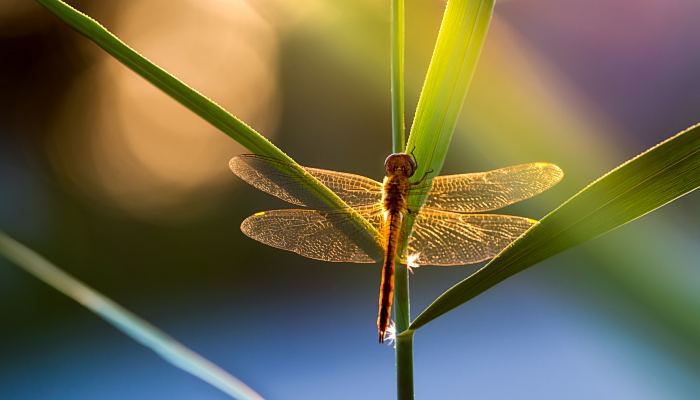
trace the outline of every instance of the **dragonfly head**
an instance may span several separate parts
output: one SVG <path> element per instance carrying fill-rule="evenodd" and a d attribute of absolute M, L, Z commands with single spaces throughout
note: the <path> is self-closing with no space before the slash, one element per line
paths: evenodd
<path fill-rule="evenodd" d="M 385 168 L 387 176 L 399 175 L 407 177 L 411 177 L 414 173 L 417 167 L 416 163 L 412 156 L 408 154 L 402 153 L 393 153 L 386 158 L 385 163 Z"/>

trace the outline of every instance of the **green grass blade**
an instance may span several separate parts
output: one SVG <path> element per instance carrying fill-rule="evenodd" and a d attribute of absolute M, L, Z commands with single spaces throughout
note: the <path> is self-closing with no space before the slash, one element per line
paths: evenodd
<path fill-rule="evenodd" d="M 420 179 L 427 172 L 432 170 L 431 176 L 437 176 L 442 168 L 452 136 L 480 55 L 490 23 L 494 4 L 494 0 L 449 0 L 447 5 L 425 81 L 420 96 L 406 149 L 413 152 L 419 164 L 413 179 Z"/>
<path fill-rule="evenodd" d="M 149 348 L 173 365 L 197 377 L 237 399 L 261 399 L 262 397 L 243 383 L 222 369 L 186 347 L 154 326 L 97 292 L 63 271 L 44 258 L 0 231 L 0 254 L 37 278 L 81 304 L 136 341 Z"/>
<path fill-rule="evenodd" d="M 381 254 L 380 236 L 371 224 L 350 208 L 335 194 L 306 172 L 292 159 L 259 133 L 214 102 L 179 80 L 132 49 L 95 20 L 60 0 L 35 0 L 64 22 L 99 46 L 116 59 L 192 111 L 252 152 L 256 154 L 273 158 L 288 164 L 285 172 L 295 175 L 298 181 L 323 204 L 332 208 L 346 210 L 350 216 L 355 229 L 359 233 L 358 244 L 370 254 Z"/>
<path fill-rule="evenodd" d="M 414 330 L 455 308 L 511 276 L 547 258 L 600 235 L 638 218 L 700 187 L 700 123 L 684 131 L 648 150 L 611 171 L 588 186 L 545 217 L 525 234 L 480 270 L 443 293 L 415 319 L 409 329 Z"/>
<path fill-rule="evenodd" d="M 412 178 L 414 182 L 424 178 L 428 172 L 427 181 L 439 174 L 442 168 L 461 109 L 481 52 L 491 20 L 494 4 L 494 0 L 449 0 L 443 18 L 437 40 L 417 107 L 406 149 L 413 154 L 419 166 Z M 399 249 L 403 254 L 414 223 L 414 214 L 408 214 L 405 219 Z M 428 194 L 424 194 L 410 197 L 408 206 L 412 210 L 419 210 Z"/>

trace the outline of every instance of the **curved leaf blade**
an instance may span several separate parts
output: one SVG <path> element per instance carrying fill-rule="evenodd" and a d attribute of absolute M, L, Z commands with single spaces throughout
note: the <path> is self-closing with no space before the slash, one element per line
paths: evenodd
<path fill-rule="evenodd" d="M 447 4 L 434 50 L 419 99 L 406 149 L 415 156 L 418 166 L 413 177 L 414 182 L 420 179 L 430 171 L 428 178 L 432 178 L 440 173 L 469 87 L 471 83 L 486 37 L 492 16 L 494 4 L 494 0 L 450 0 Z M 411 206 L 417 210 L 422 204 L 425 196 L 416 196 L 411 201 Z"/>
<path fill-rule="evenodd" d="M 434 50 L 421 92 L 406 148 L 415 157 L 418 166 L 412 178 L 415 182 L 425 178 L 425 184 L 429 184 L 433 177 L 440 173 L 461 111 L 484 44 L 493 13 L 494 0 L 450 0 L 447 4 Z M 410 213 L 404 220 L 399 247 L 400 254 L 404 252 L 415 222 L 414 216 Z M 427 193 L 409 198 L 409 208 L 419 210 L 426 199 Z"/>
<path fill-rule="evenodd" d="M 543 260 L 579 244 L 596 237 L 638 218 L 700 187 L 700 123 L 670 138 L 614 169 L 588 186 L 557 208 L 480 270 L 443 293 L 416 318 L 409 329 L 415 330 L 473 298 L 511 276 Z"/>
<path fill-rule="evenodd" d="M 272 158 L 281 162 L 279 165 L 287 172 L 295 176 L 304 189 L 313 194 L 323 205 L 339 210 L 343 210 L 349 214 L 349 219 L 358 233 L 359 245 L 370 254 L 381 254 L 381 240 L 379 232 L 367 221 L 342 201 L 337 195 L 308 173 L 291 158 L 258 132 L 214 102 L 146 58 L 130 47 L 97 21 L 60 0 L 35 0 L 41 5 L 72 28 L 92 41 L 120 62 L 177 101 L 255 154 Z"/>

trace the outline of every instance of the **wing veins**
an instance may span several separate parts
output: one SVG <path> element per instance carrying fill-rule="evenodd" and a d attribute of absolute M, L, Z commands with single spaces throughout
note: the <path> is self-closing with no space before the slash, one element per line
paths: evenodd
<path fill-rule="evenodd" d="M 513 166 L 485 172 L 454 175 L 439 176 L 433 179 L 431 188 L 425 202 L 425 207 L 446 211 L 465 213 L 492 211 L 537 195 L 557 183 L 564 176 L 560 168 L 553 164 L 543 163 L 531 163 Z M 415 194 L 420 194 L 422 189 L 417 189 Z"/>

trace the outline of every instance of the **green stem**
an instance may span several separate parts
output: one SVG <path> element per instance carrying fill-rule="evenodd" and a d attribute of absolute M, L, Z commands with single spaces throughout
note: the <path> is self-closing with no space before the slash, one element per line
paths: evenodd
<path fill-rule="evenodd" d="M 405 9 L 403 0 L 391 0 L 391 92 L 392 114 L 392 151 L 395 153 L 403 152 L 405 148 L 405 126 L 404 95 L 404 73 L 405 23 L 404 21 Z"/>
<path fill-rule="evenodd" d="M 395 327 L 397 335 L 396 340 L 395 356 L 397 381 L 397 391 L 398 399 L 413 399 L 413 333 L 411 332 L 400 336 L 397 334 L 405 332 L 410 324 L 410 309 L 408 268 L 404 265 L 397 265 L 395 276 L 394 306 Z"/>
<path fill-rule="evenodd" d="M 397 336 L 396 341 L 396 358 L 397 366 L 401 366 L 397 370 L 397 398 L 400 400 L 414 400 L 413 381 L 413 332 L 410 332 L 404 335 Z"/>
<path fill-rule="evenodd" d="M 392 152 L 397 153 L 405 151 L 404 88 L 405 7 L 403 0 L 391 0 L 391 92 L 392 114 Z M 399 399 L 413 399 L 413 358 L 412 335 L 397 337 L 395 350 L 397 385 L 397 394 Z M 406 330 L 410 324 L 410 307 L 408 270 L 406 266 L 397 264 L 395 274 L 394 303 L 394 318 L 396 333 L 400 333 Z"/>

